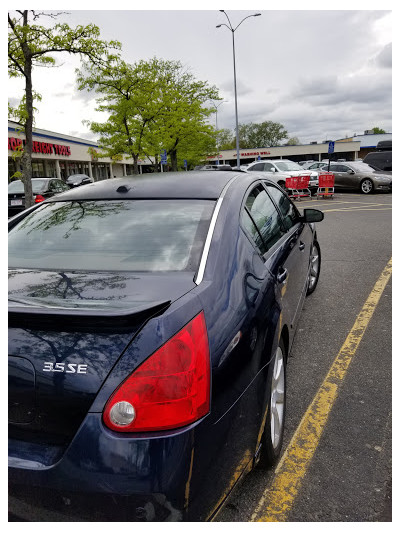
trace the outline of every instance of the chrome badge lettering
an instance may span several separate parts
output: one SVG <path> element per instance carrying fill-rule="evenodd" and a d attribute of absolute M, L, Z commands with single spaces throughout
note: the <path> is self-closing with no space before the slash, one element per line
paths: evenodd
<path fill-rule="evenodd" d="M 87 370 L 88 366 L 87 364 L 67 363 L 60 363 L 44 362 L 44 366 L 42 370 L 45 372 L 61 372 L 68 373 L 87 374 Z"/>

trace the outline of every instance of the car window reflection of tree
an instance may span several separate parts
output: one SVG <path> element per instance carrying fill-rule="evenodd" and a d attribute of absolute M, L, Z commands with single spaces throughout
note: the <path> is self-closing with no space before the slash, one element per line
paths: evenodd
<path fill-rule="evenodd" d="M 81 229 L 80 222 L 84 219 L 93 216 L 104 218 L 113 214 L 117 214 L 124 210 L 128 210 L 128 206 L 125 202 L 73 201 L 60 206 L 60 203 L 42 205 L 47 210 L 42 213 L 47 216 L 43 219 L 38 213 L 35 213 L 35 218 L 28 216 L 16 227 L 20 229 L 29 228 L 27 232 L 28 235 L 34 231 L 46 231 L 58 225 L 67 224 L 71 224 L 70 228 L 66 231 L 62 238 L 67 238 L 75 231 Z M 49 215 L 48 211 L 53 208 L 54 204 L 56 207 L 52 214 Z M 36 223 L 31 222 L 33 220 L 38 219 Z M 79 210 L 75 209 L 79 206 Z"/>
<path fill-rule="evenodd" d="M 14 291 L 10 289 L 9 296 L 10 300 L 19 296 L 27 298 L 35 298 L 38 303 L 40 303 L 39 298 L 45 298 L 51 295 L 55 295 L 64 299 L 67 299 L 67 293 L 69 289 L 74 293 L 78 295 L 80 299 L 87 301 L 98 301 L 99 297 L 81 297 L 81 291 L 91 289 L 97 291 L 101 291 L 113 289 L 126 289 L 126 278 L 123 276 L 114 275 L 103 278 L 89 278 L 84 274 L 75 276 L 73 280 L 64 273 L 59 271 L 60 278 L 52 282 L 44 281 L 45 282 L 25 286 L 21 289 Z M 118 295 L 114 293 L 107 296 L 102 296 L 101 300 L 108 300 L 112 301 L 125 299 L 127 295 L 123 294 Z M 9 277 L 11 277 L 19 272 L 13 273 L 11 270 Z"/>

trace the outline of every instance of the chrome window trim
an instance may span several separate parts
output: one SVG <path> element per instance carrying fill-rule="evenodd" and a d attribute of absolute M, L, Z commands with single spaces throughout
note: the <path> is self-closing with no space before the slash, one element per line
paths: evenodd
<path fill-rule="evenodd" d="M 218 216 L 223 200 L 230 185 L 238 178 L 240 174 L 238 174 L 231 179 L 225 186 L 222 191 L 220 196 L 217 201 L 212 215 L 209 228 L 205 242 L 200 261 L 198 270 L 196 275 L 194 279 L 194 284 L 199 285 L 203 279 L 207 261 L 212 239 Z"/>

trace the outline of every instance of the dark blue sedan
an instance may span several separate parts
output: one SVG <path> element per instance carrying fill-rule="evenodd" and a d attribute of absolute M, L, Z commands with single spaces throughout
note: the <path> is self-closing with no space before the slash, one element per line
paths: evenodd
<path fill-rule="evenodd" d="M 41 521 L 205 521 L 213 518 L 238 480 L 254 466 L 269 467 L 277 461 L 282 445 L 285 414 L 286 382 L 285 366 L 305 296 L 316 288 L 322 259 L 313 222 L 324 219 L 320 211 L 305 209 L 302 216 L 284 191 L 266 179 L 246 173 L 203 171 L 108 180 L 73 189 L 20 214 L 9 220 L 9 507 L 14 519 Z"/>

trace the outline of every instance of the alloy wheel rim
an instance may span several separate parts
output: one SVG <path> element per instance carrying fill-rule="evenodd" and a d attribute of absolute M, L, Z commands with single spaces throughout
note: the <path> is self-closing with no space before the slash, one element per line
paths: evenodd
<path fill-rule="evenodd" d="M 320 264 L 319 255 L 318 249 L 314 243 L 312 250 L 311 259 L 311 264 L 309 278 L 309 288 L 312 289 L 316 283 L 318 276 Z"/>
<path fill-rule="evenodd" d="M 278 448 L 282 437 L 283 429 L 284 404 L 285 400 L 285 386 L 284 363 L 283 353 L 280 347 L 278 347 L 275 358 L 271 389 L 271 398 L 270 407 L 271 411 L 270 415 L 271 423 L 271 441 L 274 449 Z"/>
<path fill-rule="evenodd" d="M 368 193 L 372 190 L 372 182 L 369 180 L 365 180 L 362 184 L 362 188 L 363 192 Z"/>

